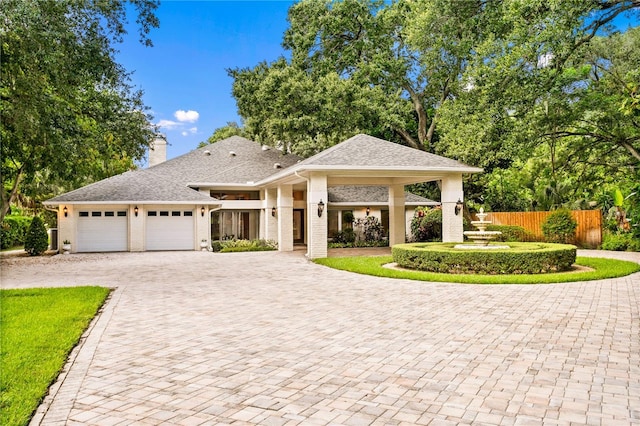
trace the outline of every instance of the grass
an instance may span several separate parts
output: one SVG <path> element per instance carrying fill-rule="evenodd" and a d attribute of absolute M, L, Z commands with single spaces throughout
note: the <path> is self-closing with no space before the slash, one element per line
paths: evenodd
<path fill-rule="evenodd" d="M 500 275 L 458 274 L 450 274 L 408 270 L 399 270 L 383 268 L 384 264 L 394 262 L 391 256 L 364 256 L 360 257 L 340 257 L 316 259 L 316 263 L 333 268 L 363 274 L 391 278 L 408 279 L 426 281 L 477 284 L 540 284 L 585 281 L 621 277 L 640 271 L 640 265 L 633 262 L 609 259 L 580 257 L 576 258 L 576 264 L 594 269 L 593 271 L 538 274 Z"/>
<path fill-rule="evenodd" d="M 26 425 L 61 370 L 69 354 L 110 292 L 109 288 L 95 287 L 74 287 L 66 288 L 12 290 L 0 290 L 0 321 L 2 326 L 0 337 L 0 424 L 5 426 L 14 425 Z"/>

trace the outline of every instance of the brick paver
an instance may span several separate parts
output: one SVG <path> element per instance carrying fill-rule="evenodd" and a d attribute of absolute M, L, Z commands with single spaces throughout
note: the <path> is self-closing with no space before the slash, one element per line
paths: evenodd
<path fill-rule="evenodd" d="M 299 253 L 249 253 L 221 254 L 186 252 L 178 253 L 95 254 L 2 260 L 2 287 L 97 284 L 117 288 L 38 414 L 32 423 L 45 425 L 214 424 L 314 425 L 581 424 L 640 424 L 640 274 L 618 279 L 550 285 L 467 285 L 383 279 L 333 270 L 309 262 Z"/>

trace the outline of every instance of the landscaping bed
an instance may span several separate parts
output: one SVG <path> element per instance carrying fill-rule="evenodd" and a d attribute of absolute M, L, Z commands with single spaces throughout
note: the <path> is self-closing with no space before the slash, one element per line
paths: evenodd
<path fill-rule="evenodd" d="M 501 249 L 463 249 L 455 248 L 456 243 L 411 243 L 395 245 L 392 249 L 393 259 L 400 267 L 432 272 L 459 274 L 470 273 L 493 274 L 533 274 L 566 271 L 570 269 L 576 258 L 576 247 L 568 244 L 534 243 L 509 243 L 509 248 Z"/>

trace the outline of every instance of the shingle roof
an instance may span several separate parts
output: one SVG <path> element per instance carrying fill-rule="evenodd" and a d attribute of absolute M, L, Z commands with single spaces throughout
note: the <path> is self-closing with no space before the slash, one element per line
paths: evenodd
<path fill-rule="evenodd" d="M 362 186 L 351 185 L 347 186 L 333 186 L 328 188 L 328 199 L 330 203 L 381 203 L 379 204 L 388 203 L 388 188 L 383 186 Z M 440 203 L 405 191 L 405 203 L 425 205 L 434 205 Z"/>
<path fill-rule="evenodd" d="M 482 170 L 468 166 L 455 160 L 429 153 L 364 134 L 360 134 L 300 162 L 299 166 L 341 166 L 354 167 L 419 168 L 452 169 L 470 169 L 478 172 Z"/>
<path fill-rule="evenodd" d="M 412 169 L 429 168 L 467 172 L 482 171 L 453 160 L 407 147 L 366 135 L 361 134 L 305 160 L 293 154 L 286 154 L 274 148 L 264 148 L 259 144 L 236 135 L 143 170 L 129 172 L 106 179 L 48 200 L 45 204 L 55 204 L 66 202 L 188 202 L 210 204 L 214 201 L 206 195 L 193 190 L 188 186 L 219 185 L 242 185 L 268 181 L 270 177 L 290 174 L 304 166 L 322 167 L 369 168 L 381 167 L 385 168 Z"/>
<path fill-rule="evenodd" d="M 238 136 L 228 138 L 151 167 L 149 170 L 161 175 L 168 179 L 185 185 L 200 183 L 244 184 L 261 180 L 280 170 L 275 165 L 279 164 L 282 169 L 297 163 L 302 158 L 292 154 L 284 154 L 275 148 L 263 148 L 260 144 Z"/>
<path fill-rule="evenodd" d="M 204 203 L 209 204 L 213 201 L 210 197 L 181 184 L 173 182 L 148 169 L 143 170 L 131 171 L 105 179 L 53 198 L 44 203 L 49 204 L 56 204 L 67 202 L 143 202 L 147 201 Z"/>

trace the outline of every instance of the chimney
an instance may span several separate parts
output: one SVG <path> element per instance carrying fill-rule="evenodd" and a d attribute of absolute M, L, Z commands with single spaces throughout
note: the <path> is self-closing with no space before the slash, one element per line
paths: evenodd
<path fill-rule="evenodd" d="M 166 161 L 166 151 L 167 143 L 166 138 L 163 134 L 158 134 L 153 141 L 150 146 L 149 151 L 149 167 L 153 166 Z"/>

